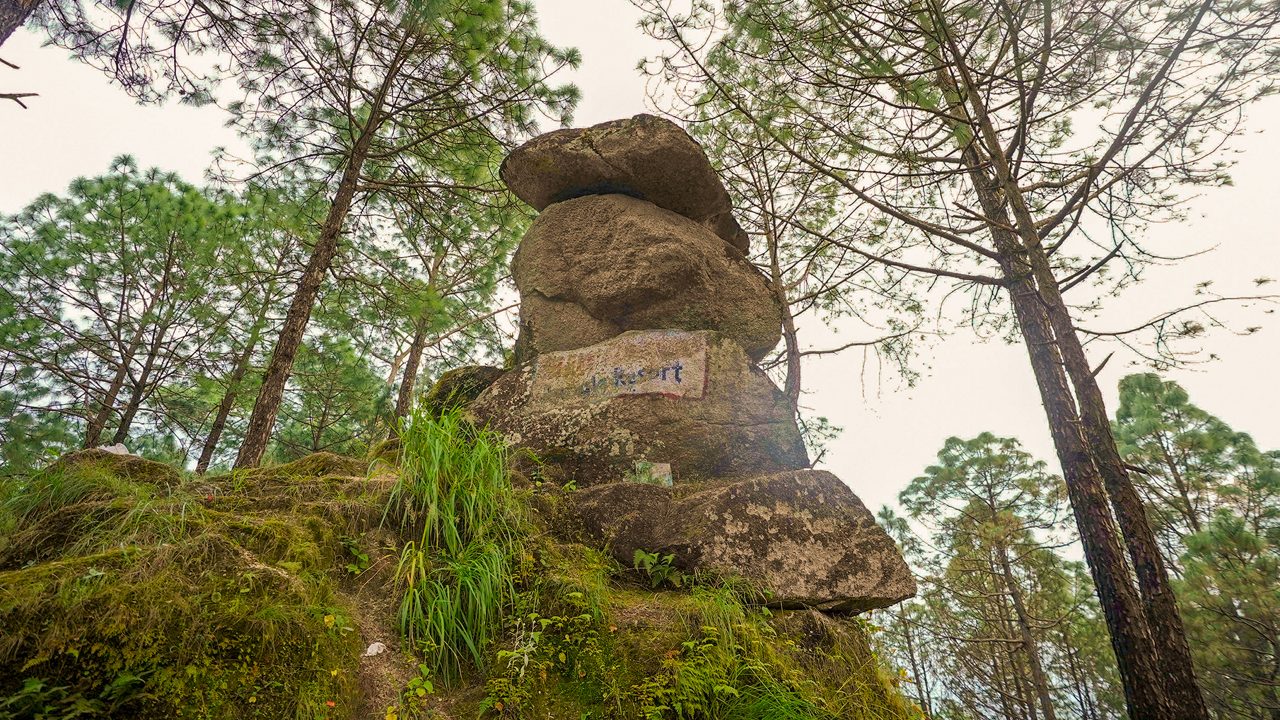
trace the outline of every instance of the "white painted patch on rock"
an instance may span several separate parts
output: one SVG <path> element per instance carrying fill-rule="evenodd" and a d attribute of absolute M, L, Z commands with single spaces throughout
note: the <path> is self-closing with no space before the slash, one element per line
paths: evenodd
<path fill-rule="evenodd" d="M 624 335 L 614 341 L 575 350 L 541 355 L 535 361 L 531 393 L 538 400 L 599 402 L 626 395 L 658 395 L 672 398 L 702 399 L 706 391 L 707 371 L 707 343 L 705 334 L 676 331 L 658 331 Z"/>

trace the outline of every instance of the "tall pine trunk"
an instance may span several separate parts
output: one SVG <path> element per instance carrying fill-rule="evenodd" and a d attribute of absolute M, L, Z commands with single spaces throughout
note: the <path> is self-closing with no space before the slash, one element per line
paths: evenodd
<path fill-rule="evenodd" d="M 325 221 L 289 307 L 250 418 L 244 439 L 235 462 L 234 468 L 256 467 L 260 462 L 269 441 L 292 368 L 322 284 L 337 252 L 339 238 L 355 195 L 360 169 L 372 138 L 372 127 L 363 131 L 346 166 Z"/>
<path fill-rule="evenodd" d="M 394 439 L 398 433 L 400 420 L 408 414 L 411 406 L 421 359 L 426 343 L 426 322 L 420 322 L 417 326 L 408 354 L 405 360 L 403 377 L 399 389 L 394 413 L 388 435 L 388 439 Z"/>
<path fill-rule="evenodd" d="M 1008 214 L 998 191 L 998 184 L 988 177 L 973 142 L 963 151 L 972 186 L 987 217 L 994 221 L 990 229 L 1006 284 L 1047 417 L 1052 438 L 1060 462 L 1080 537 L 1110 634 L 1131 720 L 1164 720 L 1173 716 L 1166 694 L 1164 672 L 1137 593 L 1132 582 L 1120 535 L 1111 513 L 1103 480 L 1082 432 L 1080 418 L 1052 326 L 1035 285 L 1021 245 L 1009 229 Z"/>
<path fill-rule="evenodd" d="M 260 340 L 270 304 L 270 297 L 275 291 L 273 282 L 264 294 L 263 302 L 250 330 L 249 336 L 228 378 L 227 387 L 220 402 L 208 435 L 203 445 L 195 470 L 199 475 L 206 472 L 216 451 L 231 411 L 238 397 L 243 380 L 251 364 L 253 354 Z"/>
<path fill-rule="evenodd" d="M 1138 581 L 1142 602 L 1137 605 L 1150 646 L 1150 659 L 1159 671 L 1153 681 L 1162 684 L 1165 707 L 1134 707 L 1129 680 L 1140 681 L 1138 677 L 1127 678 L 1121 661 L 1130 713 L 1134 718 L 1159 717 L 1181 720 L 1208 720 L 1208 711 L 1196 681 L 1186 637 L 1165 568 L 1141 502 L 1121 461 L 1100 389 L 1088 363 L 1028 205 L 1017 182 L 993 122 L 979 94 L 967 90 L 975 86 L 961 53 L 950 36 L 942 38 L 956 61 L 955 67 L 965 90 L 959 94 L 978 134 L 964 151 L 970 176 L 988 219 L 1019 320 L 1023 324 L 1023 310 L 1037 316 L 1039 342 L 1031 342 L 1024 324 L 1023 333 L 1029 352 L 1057 376 L 1053 384 L 1069 385 L 1048 395 L 1041 389 L 1065 475 L 1071 463 L 1102 481 L 1102 497 L 1109 501 Z M 1083 445 L 1080 457 L 1058 445 L 1051 401 Z M 1131 595 L 1128 567 L 1124 574 L 1111 577 L 1109 583 Z M 1095 557 L 1085 541 L 1085 549 L 1092 571 Z M 1120 609 L 1124 615 L 1133 612 L 1127 598 Z M 979 140 L 987 157 L 979 157 L 974 146 Z M 1103 562 L 1103 567 L 1110 576 L 1112 562 Z M 1098 588 L 1105 612 L 1109 605 Z"/>
<path fill-rule="evenodd" d="M 1056 280 L 1052 275 L 1048 259 L 1036 235 L 1034 240 L 1027 240 L 1030 261 L 1035 269 L 1041 296 L 1049 314 L 1079 404 L 1085 437 L 1103 478 L 1112 506 L 1125 540 L 1143 599 L 1149 629 L 1158 647 L 1167 677 L 1167 694 L 1176 712 L 1169 717 L 1184 720 L 1209 720 L 1208 709 L 1195 678 L 1192 656 L 1167 570 L 1142 502 L 1119 454 L 1101 391 L 1086 356 Z"/>
<path fill-rule="evenodd" d="M 0 0 L 0 45 L 4 44 L 14 31 L 23 26 L 39 4 L 39 0 Z"/>
<path fill-rule="evenodd" d="M 133 360 L 131 354 L 127 354 L 121 357 L 117 370 L 97 411 L 87 424 L 83 445 L 86 449 L 96 447 L 101 439 L 101 435 L 107 424 L 114 409 L 115 402 L 127 376 L 127 364 Z"/>
<path fill-rule="evenodd" d="M 397 58 L 389 68 L 370 105 L 368 121 L 362 126 L 349 156 L 327 216 L 287 313 L 251 415 L 246 434 L 235 463 L 234 468 L 255 467 L 259 464 L 268 444 L 297 352 L 302 340 L 325 275 L 331 266 L 338 247 L 338 241 L 355 196 L 361 171 L 382 120 L 387 94 L 399 71 L 402 58 Z"/>
<path fill-rule="evenodd" d="M 1170 720 L 1209 720 L 1208 710 L 1194 675 L 1192 658 L 1174 593 L 1156 540 L 1139 497 L 1120 456 L 1103 397 L 1072 320 L 1030 210 L 999 147 L 994 129 L 979 107 L 979 126 L 985 136 L 994 174 L 993 183 L 1004 198 L 999 216 L 1007 221 L 1006 205 L 1011 210 L 1019 243 L 1017 249 L 1035 283 L 1036 298 L 1047 317 L 1058 356 L 1069 377 L 1077 405 L 1077 418 L 1094 466 L 1100 474 L 1136 574 L 1146 622 L 1163 668 L 1167 697 L 1172 709 Z"/>

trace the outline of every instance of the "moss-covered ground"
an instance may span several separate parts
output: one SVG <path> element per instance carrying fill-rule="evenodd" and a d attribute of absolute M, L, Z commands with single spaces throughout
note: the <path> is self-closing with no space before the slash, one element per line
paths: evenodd
<path fill-rule="evenodd" d="M 6 480 L 0 492 L 0 718 L 380 718 L 437 717 L 610 718 L 907 718 L 913 715 L 873 656 L 859 620 L 802 611 L 771 611 L 745 603 L 739 588 L 670 580 L 619 566 L 605 554 L 565 539 L 563 509 L 572 494 L 550 485 L 510 487 L 509 474 L 492 475 L 486 490 L 459 483 L 460 474 L 485 471 L 443 455 L 427 463 L 422 457 L 439 431 L 423 425 L 423 438 L 406 440 L 396 459 L 370 462 L 320 453 L 287 465 L 201 478 L 139 459 L 92 451 L 73 455 L 30 477 Z M 451 443 L 490 442 L 452 427 Z M 505 574 L 492 582 L 469 574 L 478 567 Z M 473 495 L 492 491 L 487 505 L 476 510 Z M 477 547 L 499 560 L 474 563 Z M 444 526 L 435 516 L 459 502 Z M 365 657 L 374 641 L 389 650 Z M 443 547 L 447 533 L 455 533 L 453 550 Z"/>

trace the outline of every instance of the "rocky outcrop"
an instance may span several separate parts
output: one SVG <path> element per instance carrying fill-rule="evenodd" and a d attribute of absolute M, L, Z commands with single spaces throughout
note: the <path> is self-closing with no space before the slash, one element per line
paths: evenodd
<path fill-rule="evenodd" d="M 437 417 L 452 410 L 464 407 L 475 399 L 504 373 L 501 368 L 486 366 L 463 366 L 444 372 L 423 397 L 422 405 L 431 415 Z"/>
<path fill-rule="evenodd" d="M 624 194 L 643 199 L 700 223 L 745 255 L 750 241 L 732 215 L 729 196 L 700 146 L 674 123 L 651 115 L 641 114 L 628 119 L 612 121 L 585 128 L 559 130 L 541 135 L 514 150 L 501 165 L 501 177 L 514 194 L 540 212 L 552 204 L 582 196 L 597 194 Z"/>
<path fill-rule="evenodd" d="M 754 361 L 764 357 L 780 340 L 782 311 L 761 272 L 703 227 L 685 217 L 633 197 L 614 194 L 583 197 L 551 205 L 533 222 L 512 262 L 513 276 L 522 298 L 521 322 L 527 350 L 536 353 L 575 349 L 598 343 L 628 330 L 657 329 L 716 330 L 738 342 Z"/>
<path fill-rule="evenodd" d="M 763 275 L 745 259 L 746 239 L 731 216 L 728 196 L 697 143 L 670 122 L 643 115 L 583 129 L 556 131 L 532 140 L 507 157 L 501 172 L 512 191 L 542 212 L 526 233 L 513 260 L 512 273 L 522 298 L 516 364 L 467 406 L 472 418 L 503 434 L 541 482 L 578 484 L 573 511 L 555 524 L 562 534 L 608 548 L 626 565 L 638 550 L 672 555 L 679 566 L 692 573 L 747 578 L 775 606 L 856 612 L 891 605 L 915 593 L 913 578 L 893 543 L 850 489 L 829 473 L 811 470 L 791 403 L 756 364 L 778 343 L 783 312 Z"/>
<path fill-rule="evenodd" d="M 785 607 L 811 607 L 825 610 L 860 611 L 890 606 L 915 594 L 915 581 L 893 542 L 858 498 L 835 476 L 825 471 L 805 470 L 774 474 L 688 492 L 689 488 L 669 488 L 636 483 L 613 483 L 575 492 L 573 501 L 583 529 L 600 544 L 607 545 L 618 560 L 629 565 L 636 550 L 675 555 L 674 563 L 686 571 L 744 577 L 766 593 L 766 602 Z"/>
<path fill-rule="evenodd" d="M 474 417 L 507 436 L 512 444 L 564 469 L 581 485 L 616 482 L 627 476 L 638 462 L 670 463 L 676 481 L 773 471 L 808 466 L 807 456 L 788 401 L 761 370 L 753 366 L 737 343 L 713 331 L 633 331 L 584 349 L 540 354 L 535 360 L 503 376 L 468 408 Z"/>

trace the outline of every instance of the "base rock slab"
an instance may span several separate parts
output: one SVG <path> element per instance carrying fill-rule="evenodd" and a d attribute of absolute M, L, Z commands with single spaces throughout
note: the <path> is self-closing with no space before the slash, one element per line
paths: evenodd
<path fill-rule="evenodd" d="M 629 566 L 637 549 L 675 556 L 674 564 L 689 572 L 701 571 L 746 578 L 766 593 L 765 601 L 770 605 L 854 612 L 890 606 L 916 594 L 915 580 L 894 543 L 859 499 L 838 477 L 822 470 L 798 470 L 721 484 L 688 493 L 685 487 L 667 488 L 628 481 L 587 488 L 572 494 L 577 518 L 586 537 L 608 547 L 618 560 Z"/>

